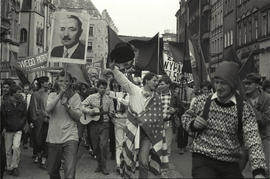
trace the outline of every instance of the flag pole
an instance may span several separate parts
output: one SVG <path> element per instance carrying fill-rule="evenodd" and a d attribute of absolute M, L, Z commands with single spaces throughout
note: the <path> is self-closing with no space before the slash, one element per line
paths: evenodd
<path fill-rule="evenodd" d="M 157 58 L 157 73 L 159 76 L 159 69 L 160 63 L 159 65 L 160 61 L 160 51 L 159 47 L 160 49 L 160 45 L 159 32 L 158 34 L 158 47 L 157 54 L 158 52 L 157 56 L 158 60 Z"/>

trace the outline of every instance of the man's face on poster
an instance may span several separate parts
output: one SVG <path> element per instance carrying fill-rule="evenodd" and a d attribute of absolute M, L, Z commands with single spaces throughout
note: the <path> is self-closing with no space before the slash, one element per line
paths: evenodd
<path fill-rule="evenodd" d="M 81 25 L 79 21 L 75 18 L 71 17 L 66 17 L 61 21 L 60 28 L 60 36 L 62 44 L 68 48 L 70 48 L 79 42 L 79 39 L 82 32 Z"/>

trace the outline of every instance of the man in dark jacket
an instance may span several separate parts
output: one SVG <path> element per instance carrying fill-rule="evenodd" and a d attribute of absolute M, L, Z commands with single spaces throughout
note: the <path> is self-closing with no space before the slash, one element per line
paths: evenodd
<path fill-rule="evenodd" d="M 254 109 L 256 117 L 258 124 L 260 134 L 262 141 L 263 146 L 267 164 L 267 174 L 269 178 L 270 174 L 270 95 L 261 90 L 260 85 L 261 77 L 259 74 L 255 73 L 249 73 L 243 81 L 245 89 L 247 99 L 250 103 Z"/>
<path fill-rule="evenodd" d="M 22 134 L 22 130 L 24 127 L 25 123 L 26 111 L 26 107 L 27 107 L 25 102 L 23 99 L 22 95 L 16 93 L 16 87 L 15 85 L 12 89 L 11 87 L 10 93 L 6 94 L 3 101 L 1 105 L 1 120 L 3 121 L 4 125 L 5 133 L 4 131 L 5 136 L 5 140 L 6 160 L 6 165 L 8 174 L 13 174 L 11 175 L 17 176 L 19 175 L 18 166 L 20 159 L 20 143 Z"/>
<path fill-rule="evenodd" d="M 46 140 L 48 128 L 48 115 L 45 109 L 48 96 L 48 84 L 49 78 L 45 76 L 41 77 L 40 76 L 37 80 L 38 91 L 34 92 L 31 97 L 29 108 L 30 116 L 30 126 L 34 126 L 34 142 L 36 146 L 33 147 L 36 149 L 34 149 L 38 156 L 37 155 L 34 159 L 35 164 L 36 163 L 40 162 L 40 167 L 43 168 L 45 167 L 47 155 L 47 149 Z M 35 152 L 34 155 L 36 154 Z"/>

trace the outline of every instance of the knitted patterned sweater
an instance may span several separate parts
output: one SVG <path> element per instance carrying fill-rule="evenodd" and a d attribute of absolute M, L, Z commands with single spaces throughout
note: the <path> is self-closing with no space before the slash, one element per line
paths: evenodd
<path fill-rule="evenodd" d="M 240 145 L 237 133 L 238 131 L 237 104 L 231 103 L 227 105 L 222 104 L 215 99 L 211 103 L 208 116 L 208 125 L 206 129 L 205 129 L 197 135 L 193 141 L 191 148 L 191 152 L 202 154 L 211 158 L 222 161 L 231 162 L 237 162 L 239 159 Z M 249 151 L 249 159 L 253 170 L 262 170 L 266 168 L 265 159 L 261 139 L 259 135 L 258 127 L 256 121 L 254 112 L 252 108 L 248 103 L 244 101 L 243 108 L 243 115 L 242 119 L 244 143 L 247 147 Z M 207 96 L 198 96 L 195 100 L 193 105 L 185 113 L 182 117 L 182 123 L 184 128 L 188 131 L 194 131 L 193 124 L 196 115 L 202 115 Z"/>

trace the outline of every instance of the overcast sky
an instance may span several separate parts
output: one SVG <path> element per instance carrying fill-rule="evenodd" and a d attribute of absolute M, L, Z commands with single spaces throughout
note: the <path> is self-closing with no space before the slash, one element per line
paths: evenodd
<path fill-rule="evenodd" d="M 170 29 L 170 32 L 176 33 L 176 19 L 175 15 L 179 7 L 179 0 L 92 0 L 97 9 L 101 12 L 106 8 L 119 31 L 120 36 L 121 35 L 144 36 L 151 37 L 155 35 L 155 34 L 159 32 L 162 34 L 166 29 Z"/>

